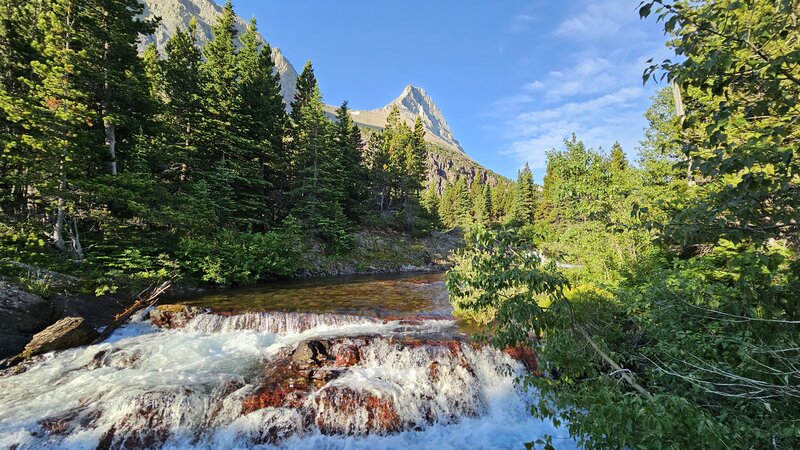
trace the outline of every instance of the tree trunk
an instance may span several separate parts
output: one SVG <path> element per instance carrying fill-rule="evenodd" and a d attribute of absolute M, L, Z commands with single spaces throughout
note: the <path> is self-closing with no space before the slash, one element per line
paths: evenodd
<path fill-rule="evenodd" d="M 681 136 L 684 136 L 683 125 L 685 118 L 685 111 L 681 92 L 677 84 L 673 81 L 671 84 L 674 105 L 676 114 L 680 121 L 681 129 Z M 693 161 L 690 155 L 687 154 L 687 170 L 686 174 L 687 184 L 691 186 L 695 184 L 692 173 L 692 169 Z M 686 145 L 685 138 L 683 140 Z"/>
<path fill-rule="evenodd" d="M 111 175 L 117 175 L 116 146 L 115 125 L 110 120 L 108 116 L 109 111 L 105 105 L 104 107 L 103 116 L 103 120 L 105 135 L 105 143 L 108 149 L 109 157 L 110 159 L 109 168 Z"/>
<path fill-rule="evenodd" d="M 53 243 L 56 248 L 61 251 L 66 251 L 66 247 L 63 235 L 65 216 L 65 194 L 67 182 L 65 169 L 63 159 L 60 164 L 59 172 L 60 179 L 57 203 L 57 214 L 53 234 Z"/>
<path fill-rule="evenodd" d="M 103 99 L 101 103 L 103 121 L 105 136 L 105 144 L 108 150 L 110 160 L 109 163 L 109 169 L 112 176 L 117 175 L 116 142 L 115 126 L 110 117 L 111 111 L 111 101 L 112 95 L 109 80 L 109 55 L 110 43 L 108 39 L 104 43 L 103 61 L 104 61 Z M 108 11 L 105 11 L 104 18 L 107 38 L 109 36 Z"/>
<path fill-rule="evenodd" d="M 80 239 L 77 223 L 77 219 L 73 215 L 72 220 L 71 229 L 71 233 L 70 233 L 72 249 L 75 256 L 78 261 L 83 261 L 84 257 L 84 253 Z"/>
<path fill-rule="evenodd" d="M 63 148 L 68 144 L 61 143 L 61 152 L 59 164 L 59 185 L 57 203 L 57 214 L 53 232 L 53 243 L 56 248 L 61 251 L 66 251 L 66 247 L 63 235 L 65 216 L 65 198 L 67 187 L 66 160 L 67 149 Z M 69 50 L 71 46 L 71 27 L 73 23 L 72 10 L 73 9 L 69 8 L 65 20 L 66 25 L 65 42 L 64 46 L 65 50 Z M 68 73 L 65 71 L 63 80 L 65 93 L 64 97 L 68 98 L 69 86 Z M 66 113 L 67 101 L 61 102 Z"/>

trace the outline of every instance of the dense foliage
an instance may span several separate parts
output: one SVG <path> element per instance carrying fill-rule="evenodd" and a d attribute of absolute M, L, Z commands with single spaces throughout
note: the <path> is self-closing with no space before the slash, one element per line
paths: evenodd
<path fill-rule="evenodd" d="M 800 444 L 800 403 L 798 394 L 800 349 L 800 263 L 797 258 L 800 193 L 798 129 L 800 13 L 793 1 L 668 2 L 659 0 L 642 2 L 641 16 L 658 15 L 679 58 L 647 69 L 645 79 L 662 74 L 673 86 L 658 93 L 645 117 L 651 121 L 634 167 L 616 145 L 608 155 L 585 147 L 575 136 L 562 149 L 549 152 L 547 172 L 532 226 L 474 231 L 448 279 L 453 302 L 463 314 L 489 323 L 487 338 L 500 347 L 524 344 L 538 348 L 542 376 L 525 380 L 543 393 L 533 413 L 565 423 L 587 448 L 797 448 Z"/>

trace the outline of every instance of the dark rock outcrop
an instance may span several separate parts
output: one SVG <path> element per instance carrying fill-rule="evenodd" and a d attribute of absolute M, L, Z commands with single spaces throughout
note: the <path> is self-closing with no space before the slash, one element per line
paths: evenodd
<path fill-rule="evenodd" d="M 49 302 L 37 295 L 25 291 L 4 281 L 0 281 L 0 359 L 19 354 L 34 334 L 40 331 L 52 323 L 57 313 Z"/>

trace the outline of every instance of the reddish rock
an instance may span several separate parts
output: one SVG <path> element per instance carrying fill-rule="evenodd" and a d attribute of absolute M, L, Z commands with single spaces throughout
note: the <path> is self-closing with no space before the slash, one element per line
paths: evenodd
<path fill-rule="evenodd" d="M 353 345 L 349 345 L 341 347 L 337 353 L 335 359 L 335 366 L 340 367 L 350 367 L 355 365 L 360 362 L 360 358 L 359 351 L 357 347 Z"/>
<path fill-rule="evenodd" d="M 289 362 L 284 360 L 271 370 L 267 371 L 262 375 L 263 383 L 252 393 L 246 396 L 242 402 L 242 414 L 248 414 L 257 410 L 269 407 L 282 407 L 301 408 L 313 388 L 306 370 L 293 365 Z"/>
<path fill-rule="evenodd" d="M 344 386 L 327 386 L 316 394 L 315 401 L 317 407 L 316 424 L 322 434 L 362 435 L 373 434 L 384 434 L 402 431 L 404 427 L 396 408 L 393 397 L 386 395 L 380 395 L 364 390 L 358 390 Z"/>
<path fill-rule="evenodd" d="M 134 414 L 129 415 L 113 426 L 101 437 L 97 449 L 140 449 L 161 448 L 170 436 L 170 431 L 161 414 L 163 409 L 147 403 L 142 402 L 143 406 Z M 143 399 L 155 397 L 158 393 L 143 394 Z"/>
<path fill-rule="evenodd" d="M 538 368 L 538 359 L 534 350 L 528 347 L 520 346 L 515 347 L 510 347 L 505 349 L 505 353 L 514 359 L 522 363 L 529 372 L 535 375 L 540 375 Z"/>
<path fill-rule="evenodd" d="M 160 305 L 150 311 L 150 318 L 151 324 L 158 327 L 171 329 L 184 327 L 192 319 L 199 314 L 205 312 L 205 309 L 177 304 L 171 304 L 169 305 Z"/>

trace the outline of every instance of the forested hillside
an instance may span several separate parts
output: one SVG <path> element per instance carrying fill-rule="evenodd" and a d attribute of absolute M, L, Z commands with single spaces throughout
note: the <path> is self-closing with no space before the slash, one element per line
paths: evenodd
<path fill-rule="evenodd" d="M 638 10 L 642 17 L 655 16 L 663 26 L 677 57 L 645 69 L 644 82 L 655 79 L 664 84 L 646 115 L 650 124 L 633 165 L 616 144 L 608 154 L 589 148 L 575 136 L 549 154 L 543 188 L 517 218 L 519 226 L 473 229 L 448 280 L 451 298 L 459 314 L 489 325 L 485 339 L 501 348 L 523 344 L 538 348 L 542 374 L 527 381 L 543 393 L 533 415 L 563 421 L 586 448 L 631 448 L 788 449 L 800 446 L 798 387 L 800 380 L 800 281 L 799 244 L 800 166 L 800 40 L 797 3 L 782 1 L 729 2 L 644 1 Z M 543 439 L 535 444 L 558 449 L 558 441 Z"/>
<path fill-rule="evenodd" d="M 99 292 L 173 276 L 215 283 L 244 283 L 311 270 L 321 257 L 353 261 L 357 252 L 354 231 L 376 230 L 420 236 L 439 228 L 439 195 L 425 196 L 429 147 L 420 117 L 412 128 L 403 121 L 396 106 L 389 114 L 383 129 L 363 137 L 345 103 L 328 118 L 310 61 L 297 79 L 293 100 L 287 113 L 271 48 L 259 37 L 255 20 L 240 35 L 230 1 L 210 31 L 212 37 L 201 44 L 196 20 L 171 35 L 161 51 L 152 43 L 140 54 L 139 41 L 154 31 L 156 23 L 142 20 L 143 5 L 136 0 L 94 2 L 79 8 L 69 0 L 53 0 L 34 5 L 23 1 L 4 2 L 1 8 L 0 141 L 3 147 L 0 176 L 0 243 L 7 271 L 17 273 L 21 263 L 87 277 Z"/>

